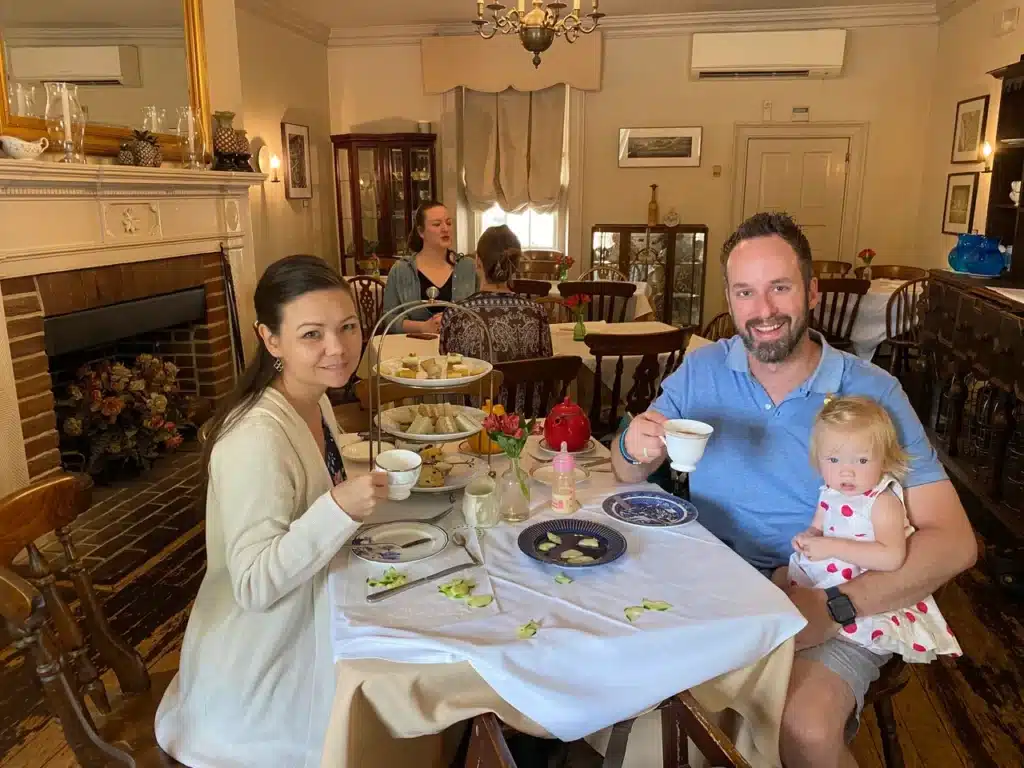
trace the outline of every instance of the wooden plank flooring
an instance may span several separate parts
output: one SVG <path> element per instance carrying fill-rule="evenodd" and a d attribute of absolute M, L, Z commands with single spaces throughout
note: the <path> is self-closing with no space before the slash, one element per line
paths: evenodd
<path fill-rule="evenodd" d="M 1024 604 L 1014 601 L 993 583 L 981 563 L 940 593 L 939 604 L 964 649 L 963 658 L 914 667 L 910 685 L 895 698 L 895 710 L 907 768 L 1024 768 Z M 139 648 L 149 665 L 167 664 L 177 651 L 190 607 L 205 569 L 204 539 L 201 522 L 102 595 L 113 627 Z M 0 651 L 0 768 L 62 768 L 75 765 L 62 740 L 60 728 L 48 716 L 30 672 L 10 647 Z M 879 734 L 873 713 L 868 711 L 853 746 L 860 768 L 884 768 Z M 581 758 L 574 766 L 590 764 Z"/>

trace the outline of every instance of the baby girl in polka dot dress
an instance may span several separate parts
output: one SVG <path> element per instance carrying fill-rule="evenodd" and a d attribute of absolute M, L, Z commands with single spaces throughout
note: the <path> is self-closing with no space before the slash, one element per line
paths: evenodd
<path fill-rule="evenodd" d="M 886 410 L 870 398 L 852 396 L 833 399 L 825 404 L 814 425 L 811 438 L 811 458 L 825 480 L 810 528 L 795 536 L 789 568 L 790 583 L 822 589 L 840 585 L 869 570 L 895 571 L 902 566 L 906 555 L 906 540 L 914 531 L 907 518 L 899 479 L 906 475 L 908 457 L 899 444 L 897 433 Z M 960 655 L 961 649 L 931 596 L 900 610 L 856 619 L 855 623 L 840 628 L 839 637 L 879 653 L 897 653 L 909 662 L 929 662 L 941 654 Z"/>

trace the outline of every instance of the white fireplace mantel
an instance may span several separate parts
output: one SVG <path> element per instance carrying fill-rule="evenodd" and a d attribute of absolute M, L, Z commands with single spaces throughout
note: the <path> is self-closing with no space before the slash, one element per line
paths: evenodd
<path fill-rule="evenodd" d="M 241 327 L 250 327 L 254 321 L 251 300 L 257 277 L 253 248 L 248 189 L 266 180 L 263 174 L 104 165 L 67 164 L 0 159 L 0 279 L 75 270 L 205 253 L 227 252 L 234 282 Z M 0 301 L 0 495 L 24 486 L 28 477 L 5 314 Z"/>

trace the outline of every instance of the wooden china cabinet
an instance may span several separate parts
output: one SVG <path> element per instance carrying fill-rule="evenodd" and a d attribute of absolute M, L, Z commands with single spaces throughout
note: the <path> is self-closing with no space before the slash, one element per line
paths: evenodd
<path fill-rule="evenodd" d="M 375 267 L 372 257 L 376 255 L 381 274 L 386 274 L 395 259 L 407 252 L 407 240 L 412 228 L 415 210 L 421 201 L 437 198 L 436 178 L 435 133 L 395 133 L 391 134 L 344 134 L 332 136 L 337 193 L 339 239 L 343 274 L 370 274 Z"/>

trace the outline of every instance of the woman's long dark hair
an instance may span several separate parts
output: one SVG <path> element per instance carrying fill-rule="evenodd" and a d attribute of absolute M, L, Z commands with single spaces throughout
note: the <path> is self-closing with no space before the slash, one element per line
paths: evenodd
<path fill-rule="evenodd" d="M 412 230 L 408 238 L 407 244 L 410 252 L 417 255 L 424 248 L 424 241 L 420 230 L 425 229 L 426 219 L 426 214 L 428 210 L 439 207 L 446 207 L 443 203 L 435 199 L 421 201 L 415 212 Z M 453 251 L 449 249 L 446 256 L 450 264 L 454 266 L 458 257 Z"/>
<path fill-rule="evenodd" d="M 520 241 L 507 225 L 496 225 L 485 230 L 478 241 L 476 254 L 482 265 L 486 280 L 492 284 L 505 285 L 515 276 L 522 253 Z"/>
<path fill-rule="evenodd" d="M 312 255 L 291 255 L 271 264 L 258 281 L 254 295 L 254 301 L 257 325 L 266 325 L 274 335 L 279 334 L 283 310 L 286 305 L 305 294 L 322 290 L 342 289 L 352 298 L 351 288 L 346 280 L 324 260 Z M 278 375 L 274 359 L 260 337 L 256 359 L 246 368 L 234 391 L 223 400 L 212 417 L 203 449 L 202 462 L 204 473 L 208 474 L 210 455 L 217 440 L 249 411 Z"/>

